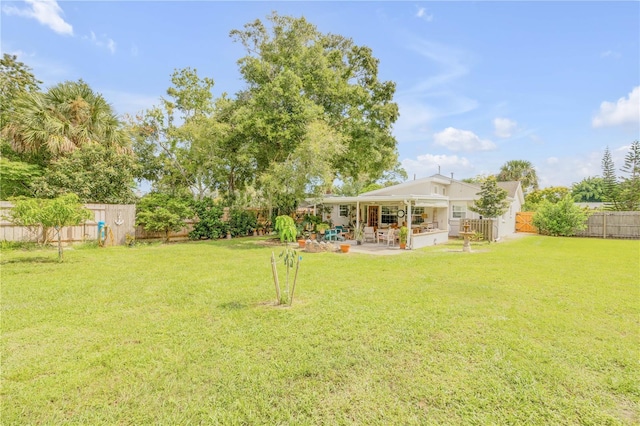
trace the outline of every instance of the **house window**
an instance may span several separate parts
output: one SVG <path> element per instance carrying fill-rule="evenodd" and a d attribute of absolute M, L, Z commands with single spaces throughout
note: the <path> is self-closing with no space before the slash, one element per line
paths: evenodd
<path fill-rule="evenodd" d="M 382 206 L 382 210 L 381 221 L 382 224 L 388 224 L 397 223 L 398 207 L 396 206 Z"/>
<path fill-rule="evenodd" d="M 422 216 L 425 214 L 424 207 L 416 207 L 412 210 L 411 219 L 411 223 L 416 225 L 421 224 L 427 220 Z"/>
<path fill-rule="evenodd" d="M 466 206 L 462 205 L 453 205 L 452 208 L 452 218 L 457 219 L 464 219 L 466 216 Z"/>
<path fill-rule="evenodd" d="M 348 205 L 339 205 L 339 216 L 342 217 L 348 217 L 349 213 Z"/>

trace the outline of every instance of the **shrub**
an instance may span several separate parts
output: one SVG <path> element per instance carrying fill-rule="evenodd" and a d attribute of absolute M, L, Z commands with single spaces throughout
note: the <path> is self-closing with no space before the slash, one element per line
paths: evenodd
<path fill-rule="evenodd" d="M 189 234 L 189 238 L 194 239 L 217 239 L 225 236 L 229 228 L 228 224 L 221 219 L 225 211 L 222 206 L 216 203 L 211 199 L 205 199 L 193 202 L 193 209 L 197 217 L 198 222 L 194 224 L 194 228 Z"/>
<path fill-rule="evenodd" d="M 146 230 L 152 232 L 165 232 L 165 241 L 169 241 L 169 231 L 179 231 L 185 224 L 185 219 L 190 218 L 193 214 L 188 201 L 165 194 L 159 193 L 150 193 L 143 197 L 137 206 L 136 225 L 141 225 Z"/>
<path fill-rule="evenodd" d="M 257 229 L 257 217 L 255 212 L 241 209 L 234 209 L 230 211 L 229 230 L 232 236 L 245 236 Z"/>
<path fill-rule="evenodd" d="M 533 225 L 536 226 L 541 234 L 557 236 L 570 236 L 575 235 L 576 231 L 585 229 L 588 213 L 583 209 L 575 205 L 571 196 L 567 195 L 556 203 L 552 203 L 544 199 L 539 205 L 536 212 L 533 217 Z"/>

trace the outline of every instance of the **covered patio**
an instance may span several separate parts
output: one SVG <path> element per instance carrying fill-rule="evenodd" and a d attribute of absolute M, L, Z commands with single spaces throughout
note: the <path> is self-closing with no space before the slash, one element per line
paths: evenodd
<path fill-rule="evenodd" d="M 405 226 L 410 229 L 407 241 L 407 248 L 412 249 L 444 243 L 448 240 L 448 211 L 449 205 L 447 197 L 434 194 L 430 195 L 362 195 L 355 197 L 326 197 L 316 203 L 326 206 L 333 206 L 330 218 L 333 223 L 345 226 L 363 226 L 373 228 L 376 233 L 380 230 Z M 345 215 L 344 211 L 352 211 L 351 216 Z"/>

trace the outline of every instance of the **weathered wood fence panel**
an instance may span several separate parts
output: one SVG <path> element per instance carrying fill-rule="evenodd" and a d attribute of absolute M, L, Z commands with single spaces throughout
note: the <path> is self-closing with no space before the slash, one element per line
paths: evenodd
<path fill-rule="evenodd" d="M 164 241 L 166 235 L 162 232 L 155 232 L 145 231 L 142 226 L 138 226 L 135 230 L 135 236 L 136 240 L 145 241 Z M 193 220 L 185 220 L 186 226 L 177 231 L 170 231 L 169 236 L 169 241 L 183 241 L 189 239 L 188 235 L 193 229 L 195 221 Z"/>
<path fill-rule="evenodd" d="M 482 233 L 484 241 L 494 241 L 497 236 L 497 231 L 494 219 L 470 219 L 466 220 L 461 220 L 461 229 L 463 229 L 464 223 L 468 221 L 471 230 L 477 232 Z"/>
<path fill-rule="evenodd" d="M 98 237 L 98 221 L 105 221 L 105 227 L 106 245 L 121 245 L 126 243 L 126 234 L 135 235 L 135 219 L 136 209 L 135 205 L 88 204 L 84 206 L 93 212 L 94 217 L 83 224 L 78 226 L 64 227 L 61 232 L 63 243 L 69 243 L 87 241 L 96 241 Z M 0 240 L 7 241 L 35 242 L 44 240 L 41 230 L 13 225 L 6 217 L 13 206 L 10 202 L 0 200 Z M 54 238 L 54 231 L 49 231 L 49 240 Z"/>
<path fill-rule="evenodd" d="M 577 236 L 584 237 L 617 238 L 640 239 L 640 212 L 611 212 L 605 211 L 599 212 L 591 213 L 587 221 L 587 228 L 576 233 Z"/>

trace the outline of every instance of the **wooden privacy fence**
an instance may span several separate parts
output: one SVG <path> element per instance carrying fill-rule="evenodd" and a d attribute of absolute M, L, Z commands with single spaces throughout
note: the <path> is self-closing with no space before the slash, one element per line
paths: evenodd
<path fill-rule="evenodd" d="M 577 232 L 575 236 L 586 237 L 617 238 L 640 239 L 640 212 L 611 212 L 606 211 L 591 213 L 587 221 L 587 229 Z"/>
<path fill-rule="evenodd" d="M 492 219 L 469 219 L 467 220 L 461 220 L 461 230 L 466 221 L 468 221 L 472 231 L 478 232 L 483 234 L 483 239 L 486 241 L 495 241 L 497 234 L 497 229 L 495 221 Z"/>
<path fill-rule="evenodd" d="M 98 222 L 102 220 L 105 224 L 105 245 L 121 245 L 126 243 L 126 234 L 135 235 L 135 221 L 136 209 L 135 205 L 89 204 L 83 206 L 92 211 L 93 217 L 81 225 L 61 228 L 62 243 L 68 243 L 87 241 L 98 241 Z M 17 226 L 12 224 L 6 217 L 10 214 L 13 204 L 6 201 L 0 201 L 0 241 L 36 242 L 45 240 L 41 229 Z M 54 238 L 53 233 L 50 229 L 48 237 L 49 241 Z"/>
<path fill-rule="evenodd" d="M 153 232 L 144 230 L 142 226 L 137 226 L 135 230 L 135 236 L 136 240 L 145 241 L 164 241 L 165 237 L 165 232 Z M 184 227 L 177 231 L 169 231 L 169 241 L 184 241 L 189 239 L 189 232 L 193 231 L 195 220 L 186 220 L 185 223 L 186 223 Z"/>

